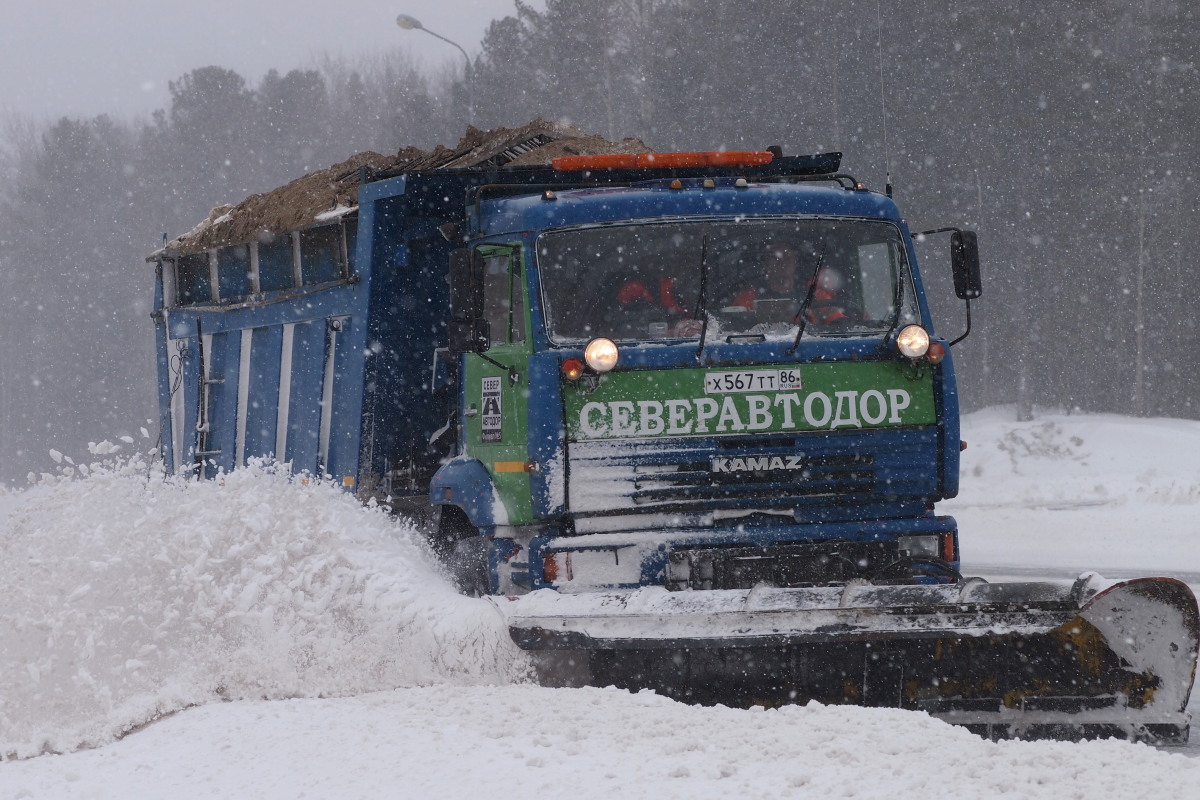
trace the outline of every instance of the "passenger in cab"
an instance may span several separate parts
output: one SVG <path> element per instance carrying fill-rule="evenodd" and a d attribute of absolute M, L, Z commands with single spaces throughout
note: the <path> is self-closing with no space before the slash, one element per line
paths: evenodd
<path fill-rule="evenodd" d="M 695 318 L 697 288 L 687 288 L 678 278 L 664 275 L 657 277 L 638 275 L 622 282 L 616 292 L 612 306 L 614 313 L 609 315 L 606 328 L 616 335 L 637 339 L 644 338 L 658 339 L 675 336 L 693 336 L 702 329 L 701 320 Z"/>
<path fill-rule="evenodd" d="M 685 310 L 676 296 L 675 279 L 663 276 L 656 280 L 652 279 L 645 280 L 638 278 L 628 280 L 620 287 L 615 298 L 619 308 L 625 311 L 635 312 L 652 309 L 661 309 L 671 316 L 683 316 Z"/>

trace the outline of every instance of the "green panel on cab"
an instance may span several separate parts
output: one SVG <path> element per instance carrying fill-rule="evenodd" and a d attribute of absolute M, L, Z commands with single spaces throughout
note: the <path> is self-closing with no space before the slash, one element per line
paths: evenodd
<path fill-rule="evenodd" d="M 931 370 L 900 362 L 863 362 L 856 363 L 785 365 L 739 369 L 688 369 L 616 372 L 600 377 L 593 389 L 585 380 L 564 391 L 569 438 L 575 441 L 586 440 L 825 430 L 844 428 L 876 428 L 930 425 L 937 421 Z"/>
<path fill-rule="evenodd" d="M 527 524 L 533 520 L 529 474 L 526 469 L 529 457 L 528 437 L 529 359 L 532 347 L 525 333 L 529 328 L 527 289 L 521 277 L 524 269 L 520 247 L 515 245 L 479 247 L 481 258 L 495 260 L 484 281 L 495 281 L 496 293 L 490 285 L 485 291 L 485 305 L 492 304 L 491 334 L 492 344 L 484 355 L 467 354 L 464 391 L 466 408 L 464 436 L 467 454 L 479 460 L 490 474 L 507 515 L 507 525 Z"/>

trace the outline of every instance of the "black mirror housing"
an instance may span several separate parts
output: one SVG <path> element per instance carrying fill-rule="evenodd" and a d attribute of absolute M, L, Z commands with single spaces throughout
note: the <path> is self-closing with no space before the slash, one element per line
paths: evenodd
<path fill-rule="evenodd" d="M 951 255 L 954 286 L 957 297 L 964 300 L 972 300 L 981 296 L 982 290 L 977 236 L 975 232 L 955 230 L 951 238 Z"/>
<path fill-rule="evenodd" d="M 454 319 L 448 325 L 449 342 L 448 340 L 449 351 L 453 354 L 470 353 L 482 353 L 490 347 L 490 325 L 485 319 L 463 320 Z"/>
<path fill-rule="evenodd" d="M 483 296 L 482 263 L 474 252 L 465 248 L 459 248 L 451 251 L 449 278 L 451 315 L 454 319 L 467 320 L 481 317 L 483 308 Z"/>
<path fill-rule="evenodd" d="M 483 290 L 483 264 L 476 251 L 459 247 L 451 252 L 449 274 L 451 320 L 448 327 L 449 348 L 452 353 L 481 353 L 490 346 L 490 332 L 488 323 L 483 318 L 484 295 Z"/>

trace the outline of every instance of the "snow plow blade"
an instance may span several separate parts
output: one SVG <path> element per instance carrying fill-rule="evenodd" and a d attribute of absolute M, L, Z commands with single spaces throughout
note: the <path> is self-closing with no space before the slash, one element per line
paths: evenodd
<path fill-rule="evenodd" d="M 536 653 L 540 678 L 549 685 L 614 685 L 632 690 L 649 689 L 688 702 L 747 706 L 815 702 L 919 709 L 990 738 L 1125 738 L 1158 743 L 1185 743 L 1189 728 L 1186 708 L 1194 678 L 1200 630 L 1196 599 L 1186 584 L 1167 577 L 1108 582 L 1090 572 L 1071 583 L 990 583 L 975 578 L 946 586 L 849 584 L 839 587 L 668 592 L 657 587 L 576 596 L 545 590 L 518 598 L 494 598 L 518 646 Z"/>

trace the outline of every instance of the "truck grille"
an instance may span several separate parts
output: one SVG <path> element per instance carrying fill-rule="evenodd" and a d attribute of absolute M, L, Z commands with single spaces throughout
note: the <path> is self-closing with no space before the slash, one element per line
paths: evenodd
<path fill-rule="evenodd" d="M 932 497 L 936 490 L 936 430 L 925 429 L 900 431 L 840 432 L 791 436 L 638 440 L 570 443 L 568 453 L 570 505 L 576 514 L 627 513 L 631 510 L 688 511 L 728 509 L 781 509 L 828 505 L 916 500 Z"/>
<path fill-rule="evenodd" d="M 791 588 L 845 583 L 850 580 L 867 576 L 893 562 L 898 556 L 896 545 L 882 542 L 829 541 L 760 547 L 735 547 L 677 550 L 670 553 L 665 576 L 665 586 L 669 591 L 727 589 L 749 589 L 761 584 L 782 588 Z"/>

